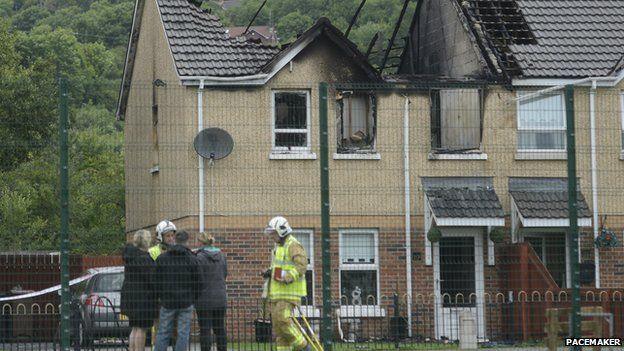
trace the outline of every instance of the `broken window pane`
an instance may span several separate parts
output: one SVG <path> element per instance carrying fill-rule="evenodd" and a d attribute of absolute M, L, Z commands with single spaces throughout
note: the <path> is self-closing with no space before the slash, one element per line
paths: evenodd
<path fill-rule="evenodd" d="M 432 118 L 431 122 L 432 148 L 439 152 L 449 151 L 479 149 L 481 141 L 481 95 L 478 89 L 451 89 L 449 90 L 437 90 L 432 92 L 431 100 L 432 110 L 431 112 Z"/>
<path fill-rule="evenodd" d="M 307 129 L 307 93 L 303 92 L 275 92 L 275 129 Z"/>
<path fill-rule="evenodd" d="M 374 96 L 367 94 L 346 92 L 339 104 L 338 131 L 338 151 L 347 153 L 352 151 L 365 150 L 372 150 L 374 146 L 375 132 L 376 108 L 375 103 L 376 101 Z"/>
<path fill-rule="evenodd" d="M 553 93 L 521 100 L 518 105 L 518 150 L 565 150 L 566 146 L 565 133 L 566 127 L 563 95 L 559 93 Z M 531 93 L 529 92 L 519 92 L 519 97 Z"/>
<path fill-rule="evenodd" d="M 341 301 L 344 304 L 346 298 L 347 305 L 378 305 L 377 284 L 377 270 L 343 270 L 341 273 Z"/>

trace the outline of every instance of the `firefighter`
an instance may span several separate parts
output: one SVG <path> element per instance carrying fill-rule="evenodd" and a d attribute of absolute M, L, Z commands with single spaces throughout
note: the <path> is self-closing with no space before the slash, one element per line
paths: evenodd
<path fill-rule="evenodd" d="M 149 253 L 151 257 L 154 261 L 165 251 L 169 245 L 173 245 L 175 240 L 175 235 L 177 228 L 171 221 L 167 220 L 163 220 L 156 225 L 157 239 L 157 244 L 153 246 L 149 249 Z"/>
<path fill-rule="evenodd" d="M 163 220 L 157 224 L 156 229 L 157 236 L 156 239 L 157 243 L 148 250 L 150 256 L 155 262 L 162 253 L 166 252 L 169 246 L 173 246 L 175 243 L 175 236 L 177 229 L 175 225 L 171 221 L 167 220 Z M 151 341 L 152 345 L 154 347 L 159 324 L 159 320 L 160 319 L 156 318 L 152 327 L 151 336 L 152 334 Z"/>
<path fill-rule="evenodd" d="M 265 277 L 270 279 L 269 284 L 269 298 L 271 302 L 271 313 L 272 327 L 276 337 L 277 351 L 303 350 L 307 351 L 312 350 L 301 331 L 294 323 L 292 317 L 293 309 L 300 305 L 302 297 L 306 296 L 306 281 L 305 277 L 307 266 L 307 255 L 302 245 L 291 235 L 292 229 L 285 218 L 279 216 L 271 219 L 265 231 L 275 241 L 271 268 L 265 272 Z"/>

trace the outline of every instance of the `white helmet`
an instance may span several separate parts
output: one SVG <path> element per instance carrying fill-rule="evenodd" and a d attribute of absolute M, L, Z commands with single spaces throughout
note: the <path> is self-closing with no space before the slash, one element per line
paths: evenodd
<path fill-rule="evenodd" d="M 268 226 L 265 230 L 265 233 L 277 232 L 280 237 L 284 237 L 291 233 L 292 229 L 289 224 L 286 218 L 280 216 L 276 216 L 269 221 Z"/>
<path fill-rule="evenodd" d="M 157 239 L 162 242 L 163 238 L 162 235 L 168 232 L 173 231 L 175 232 L 177 229 L 175 225 L 171 221 L 167 220 L 162 220 L 164 221 L 159 222 L 156 228 L 157 235 Z"/>

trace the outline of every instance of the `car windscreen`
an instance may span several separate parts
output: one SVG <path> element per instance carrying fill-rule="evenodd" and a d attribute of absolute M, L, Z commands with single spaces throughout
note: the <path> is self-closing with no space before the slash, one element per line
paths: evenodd
<path fill-rule="evenodd" d="M 117 292 L 121 290 L 124 279 L 124 273 L 108 273 L 106 274 L 98 274 L 94 285 L 93 292 Z"/>

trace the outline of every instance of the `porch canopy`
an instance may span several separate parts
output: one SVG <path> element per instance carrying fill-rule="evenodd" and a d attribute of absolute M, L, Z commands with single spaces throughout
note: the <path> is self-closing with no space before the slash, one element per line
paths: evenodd
<path fill-rule="evenodd" d="M 568 227 L 570 223 L 568 216 L 568 203 L 567 178 L 510 178 L 509 183 L 509 190 L 511 197 L 512 223 L 515 224 L 519 223 L 524 227 Z M 592 225 L 591 214 L 587 203 L 580 190 L 577 194 L 578 227 L 589 227 Z"/>
<path fill-rule="evenodd" d="M 422 182 L 425 193 L 425 205 L 431 220 L 438 226 L 505 226 L 504 212 L 498 197 L 493 188 L 492 178 L 486 177 L 423 177 Z"/>

